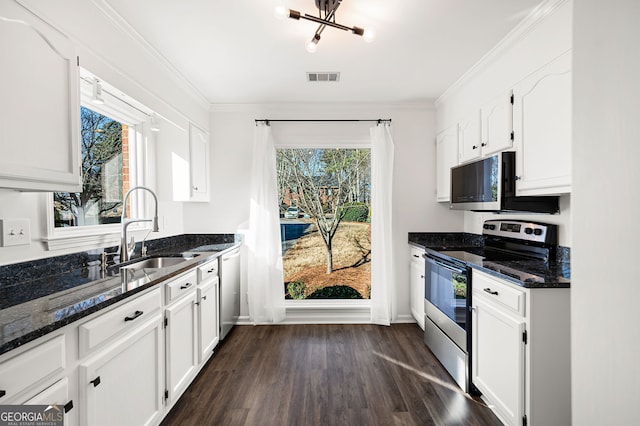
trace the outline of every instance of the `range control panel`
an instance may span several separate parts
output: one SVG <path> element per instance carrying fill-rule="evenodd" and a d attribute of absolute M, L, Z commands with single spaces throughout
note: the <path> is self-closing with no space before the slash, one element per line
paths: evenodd
<path fill-rule="evenodd" d="M 536 222 L 515 220 L 486 220 L 483 225 L 483 235 L 490 235 L 540 243 L 547 244 L 557 244 L 557 225 Z"/>

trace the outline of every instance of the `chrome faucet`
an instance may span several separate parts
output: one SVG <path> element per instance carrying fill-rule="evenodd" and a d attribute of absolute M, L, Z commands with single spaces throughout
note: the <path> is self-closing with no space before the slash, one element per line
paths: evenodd
<path fill-rule="evenodd" d="M 120 262 L 124 262 L 129 260 L 135 249 L 135 241 L 133 235 L 130 240 L 128 242 L 127 233 L 127 228 L 130 224 L 138 222 L 153 222 L 152 232 L 159 232 L 158 221 L 158 203 L 156 194 L 149 188 L 142 186 L 137 186 L 130 189 L 126 194 L 123 201 L 121 220 L 121 224 L 122 228 L 121 235 Z M 126 219 L 127 203 L 131 193 L 136 190 L 146 190 L 153 196 L 155 204 L 155 211 L 153 219 Z"/>

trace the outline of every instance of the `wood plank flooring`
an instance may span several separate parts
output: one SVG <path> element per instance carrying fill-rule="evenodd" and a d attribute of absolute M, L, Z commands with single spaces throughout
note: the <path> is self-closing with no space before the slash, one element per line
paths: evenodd
<path fill-rule="evenodd" d="M 416 324 L 395 324 L 390 327 L 371 325 L 292 325 L 236 326 L 164 420 L 161 426 L 184 425 L 297 425 L 501 425 L 499 421 L 480 400 L 470 398 L 459 389 L 424 344 L 422 331 Z"/>

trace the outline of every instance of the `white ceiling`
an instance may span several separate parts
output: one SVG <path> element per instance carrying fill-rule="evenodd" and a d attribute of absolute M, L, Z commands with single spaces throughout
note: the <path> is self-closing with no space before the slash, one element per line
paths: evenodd
<path fill-rule="evenodd" d="M 312 54 L 305 51 L 305 42 L 313 36 L 318 25 L 310 21 L 274 18 L 273 10 L 280 4 L 303 13 L 318 14 L 313 0 L 104 0 L 211 103 L 348 102 L 406 103 L 428 101 L 436 98 L 497 43 L 539 4 L 541 0 L 344 0 L 336 15 L 338 24 L 375 28 L 376 40 L 368 44 L 361 37 L 333 28 L 326 28 L 318 45 L 318 51 Z M 340 83 L 306 83 L 306 72 L 341 72 Z"/>

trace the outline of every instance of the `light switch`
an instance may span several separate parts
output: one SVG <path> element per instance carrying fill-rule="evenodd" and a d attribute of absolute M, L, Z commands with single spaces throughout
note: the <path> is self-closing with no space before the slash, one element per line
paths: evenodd
<path fill-rule="evenodd" d="M 2 233 L 1 245 L 5 247 L 7 246 L 28 245 L 30 244 L 31 240 L 29 219 L 0 219 L 0 229 Z"/>

